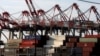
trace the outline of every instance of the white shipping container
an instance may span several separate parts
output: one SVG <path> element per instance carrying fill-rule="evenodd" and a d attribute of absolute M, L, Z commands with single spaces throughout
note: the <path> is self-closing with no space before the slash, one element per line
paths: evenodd
<path fill-rule="evenodd" d="M 62 45 L 63 43 L 63 41 L 53 40 L 48 40 L 47 43 L 47 45 Z"/>
<path fill-rule="evenodd" d="M 47 55 L 48 53 L 51 54 L 49 53 L 54 53 L 55 51 L 53 47 L 51 46 L 53 45 L 45 45 L 43 46 L 47 49 L 46 50 Z"/>
<path fill-rule="evenodd" d="M 59 40 L 60 41 L 65 40 L 65 35 L 53 35 L 49 37 L 53 38 L 51 39 Z"/>

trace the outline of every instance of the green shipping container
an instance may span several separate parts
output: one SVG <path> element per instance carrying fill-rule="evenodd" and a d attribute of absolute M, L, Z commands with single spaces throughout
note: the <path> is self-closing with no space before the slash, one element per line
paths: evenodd
<path fill-rule="evenodd" d="M 97 42 L 98 41 L 97 38 L 79 38 L 79 42 Z"/>

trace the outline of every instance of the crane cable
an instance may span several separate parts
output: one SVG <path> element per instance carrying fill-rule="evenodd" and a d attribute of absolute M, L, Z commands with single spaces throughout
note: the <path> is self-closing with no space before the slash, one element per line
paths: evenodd
<path fill-rule="evenodd" d="M 94 2 L 84 0 L 80 0 L 78 1 L 83 1 L 84 2 L 96 4 L 100 4 L 100 3 Z"/>

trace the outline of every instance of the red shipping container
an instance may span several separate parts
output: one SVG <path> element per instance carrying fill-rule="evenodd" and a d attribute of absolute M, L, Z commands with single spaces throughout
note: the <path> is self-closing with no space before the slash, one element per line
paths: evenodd
<path fill-rule="evenodd" d="M 100 34 L 97 34 L 97 38 L 100 38 Z"/>
<path fill-rule="evenodd" d="M 90 52 L 83 52 L 82 56 L 90 56 Z"/>
<path fill-rule="evenodd" d="M 92 49 L 94 48 L 88 47 L 83 47 L 83 52 L 92 52 Z"/>
<path fill-rule="evenodd" d="M 22 45 L 29 44 L 37 44 L 38 42 L 38 40 L 22 40 L 22 44 L 21 42 Z"/>
<path fill-rule="evenodd" d="M 100 34 L 96 34 L 98 35 L 85 35 L 85 38 L 100 38 Z"/>
<path fill-rule="evenodd" d="M 85 35 L 85 38 L 96 38 L 98 36 L 94 35 Z"/>
<path fill-rule="evenodd" d="M 94 47 L 95 45 L 95 43 L 93 42 L 79 42 L 81 43 L 77 43 L 77 47 Z"/>
<path fill-rule="evenodd" d="M 68 38 L 68 42 L 77 42 L 77 38 Z"/>
<path fill-rule="evenodd" d="M 74 47 L 74 43 L 66 43 L 66 47 Z"/>
<path fill-rule="evenodd" d="M 21 45 L 18 47 L 23 48 L 32 48 L 36 46 L 34 45 Z"/>

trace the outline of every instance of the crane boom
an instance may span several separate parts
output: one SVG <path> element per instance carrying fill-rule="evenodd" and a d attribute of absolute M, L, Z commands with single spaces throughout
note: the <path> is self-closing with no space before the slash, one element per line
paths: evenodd
<path fill-rule="evenodd" d="M 28 7 L 30 11 L 30 13 L 32 16 L 34 21 L 36 22 L 38 19 L 38 15 L 34 6 L 32 0 L 25 0 Z"/>

